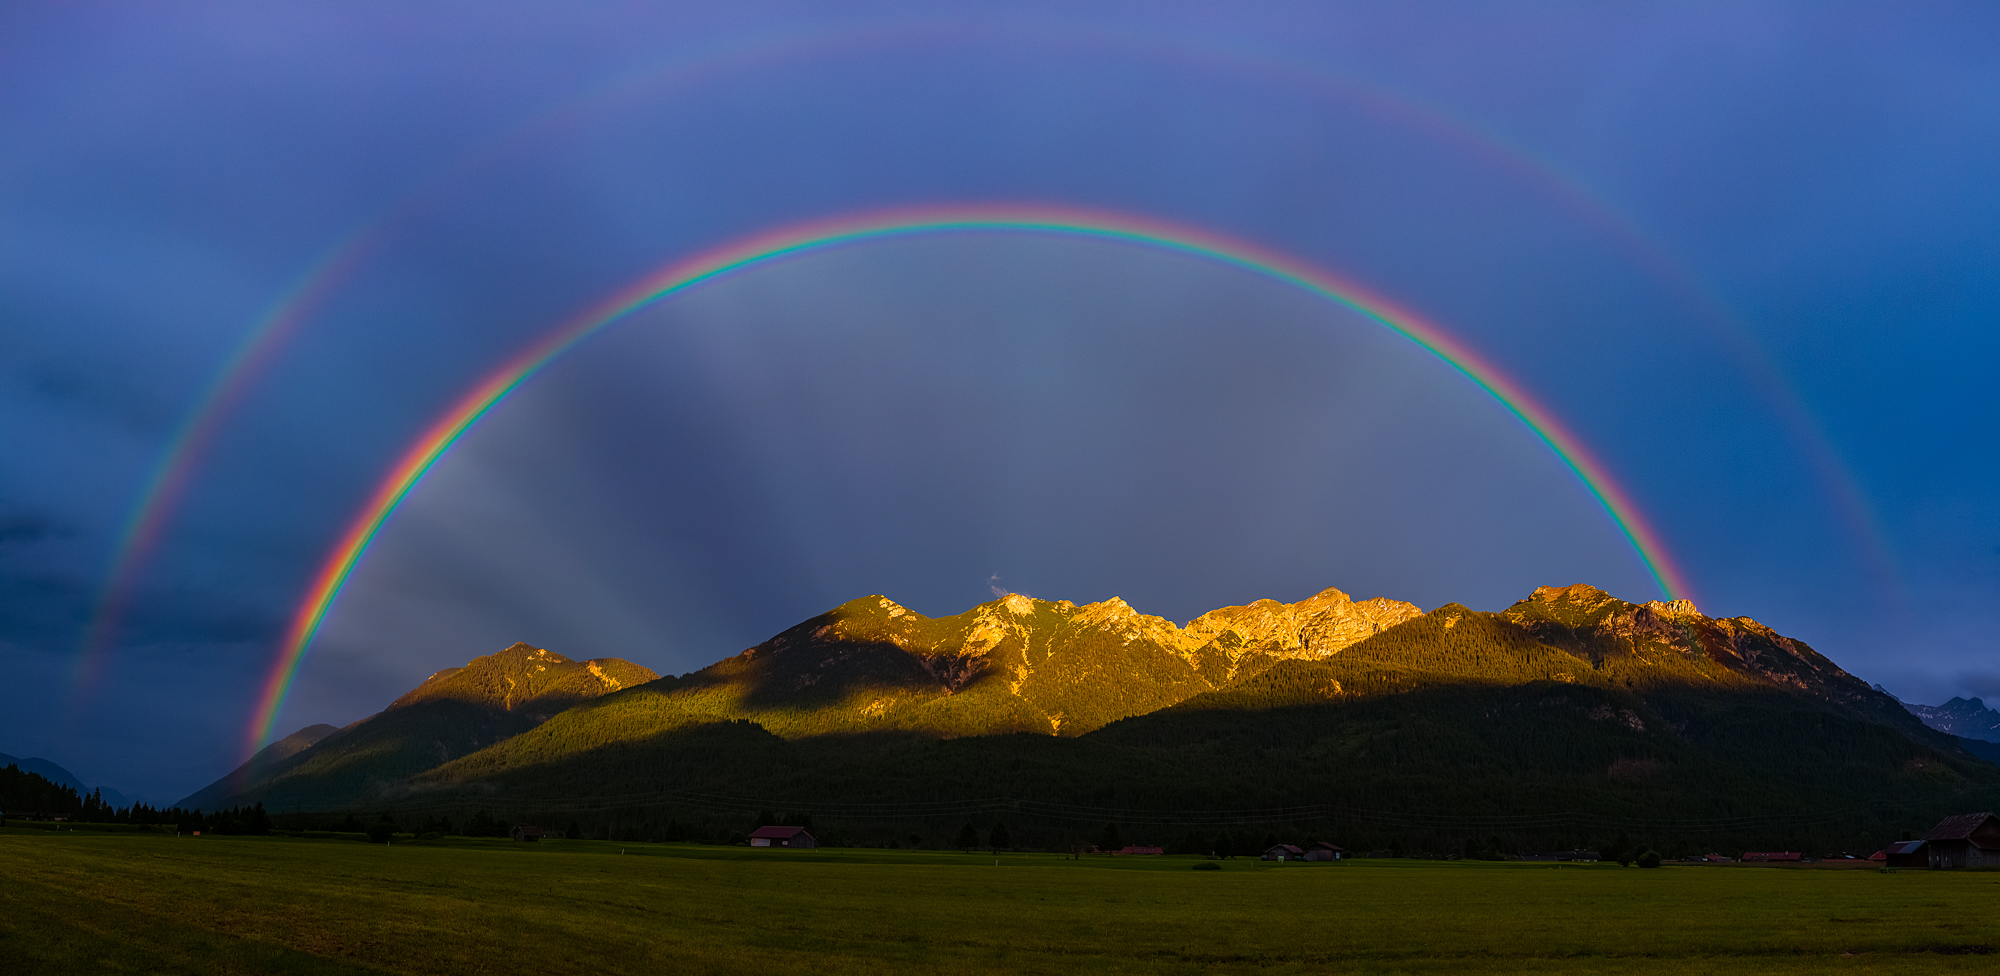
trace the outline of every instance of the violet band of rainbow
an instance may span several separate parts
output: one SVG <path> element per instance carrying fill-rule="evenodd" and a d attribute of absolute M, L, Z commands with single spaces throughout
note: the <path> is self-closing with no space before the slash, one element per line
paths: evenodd
<path fill-rule="evenodd" d="M 1357 283 L 1269 249 L 1209 231 L 1123 214 L 1083 209 L 1001 205 L 928 207 L 867 212 L 788 226 L 680 260 L 572 318 L 506 362 L 457 401 L 402 454 L 323 563 L 292 620 L 260 696 L 248 738 L 251 754 L 266 743 L 310 644 L 345 583 L 390 515 L 451 446 L 507 395 L 576 343 L 643 307 L 718 278 L 812 252 L 887 238 L 949 233 L 1041 233 L 1116 241 L 1201 257 L 1286 282 L 1356 312 L 1424 347 L 1494 398 L 1558 457 L 1611 519 L 1667 599 L 1691 598 L 1691 590 L 1656 532 L 1630 497 L 1570 430 L 1523 389 L 1470 348 L 1427 320 Z"/>

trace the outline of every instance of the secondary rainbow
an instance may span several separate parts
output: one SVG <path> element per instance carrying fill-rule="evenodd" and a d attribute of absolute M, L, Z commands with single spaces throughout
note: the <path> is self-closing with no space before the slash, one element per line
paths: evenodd
<path fill-rule="evenodd" d="M 1098 239 L 1192 255 L 1281 280 L 1364 315 L 1429 350 L 1496 399 L 1567 466 L 1617 526 L 1667 599 L 1690 598 L 1690 589 L 1655 532 L 1629 497 L 1575 435 L 1519 386 L 1469 348 L 1417 314 L 1356 283 L 1263 247 L 1209 231 L 1114 212 L 1020 206 L 951 206 L 876 211 L 788 226 L 675 262 L 570 319 L 502 365 L 462 397 L 401 456 L 325 560 L 295 614 L 261 694 L 249 734 L 252 753 L 267 741 L 308 647 L 347 580 L 390 515 L 453 444 L 512 391 L 573 345 L 641 308 L 716 279 L 802 255 L 864 242 L 922 235 L 978 233 L 1048 234 Z"/>

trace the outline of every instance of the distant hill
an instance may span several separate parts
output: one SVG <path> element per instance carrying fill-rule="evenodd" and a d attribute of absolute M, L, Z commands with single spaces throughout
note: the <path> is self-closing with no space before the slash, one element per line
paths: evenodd
<path fill-rule="evenodd" d="M 323 808 L 375 793 L 405 778 L 531 728 L 572 705 L 659 677 L 647 668 L 614 657 L 578 662 L 547 650 L 518 643 L 505 650 L 435 674 L 377 714 L 338 731 L 327 725 L 313 726 L 271 744 L 231 774 L 180 801 L 178 806 L 209 810 L 260 802 L 273 810 Z"/>
<path fill-rule="evenodd" d="M 1905 703 L 1905 707 L 1929 727 L 1964 738 L 2000 743 L 2000 712 L 1987 707 L 1982 699 L 1955 697 L 1941 705 L 1933 706 Z"/>
<path fill-rule="evenodd" d="M 113 807 L 130 806 L 134 798 L 108 786 L 91 787 L 84 784 L 80 778 L 63 767 L 47 759 L 36 757 L 20 758 L 0 753 L 0 768 L 10 765 L 18 765 L 24 771 L 38 774 L 56 785 L 69 787 L 86 797 L 95 790 L 101 790 L 102 798 Z"/>
<path fill-rule="evenodd" d="M 0 768 L 9 765 L 19 765 L 23 771 L 37 774 L 59 786 L 67 786 L 76 790 L 81 794 L 88 794 L 91 790 L 78 777 L 63 767 L 47 759 L 37 757 L 19 758 L 0 752 Z"/>

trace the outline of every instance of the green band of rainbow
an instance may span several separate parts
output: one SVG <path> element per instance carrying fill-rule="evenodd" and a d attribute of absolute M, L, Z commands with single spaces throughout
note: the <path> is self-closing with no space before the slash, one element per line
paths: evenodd
<path fill-rule="evenodd" d="M 446 451 L 505 396 L 577 342 L 646 305 L 732 273 L 816 251 L 884 238 L 945 233 L 1044 233 L 1131 243 L 1200 257 L 1281 280 L 1360 313 L 1431 351 L 1500 402 L 1570 469 L 1618 527 L 1667 599 L 1686 598 L 1691 592 L 1658 537 L 1625 492 L 1573 434 L 1523 390 L 1467 347 L 1415 314 L 1357 284 L 1261 247 L 1204 231 L 1126 215 L 1077 209 L 1015 206 L 948 206 L 871 212 L 786 227 L 677 262 L 572 319 L 514 357 L 460 399 L 403 454 L 327 558 L 298 609 L 264 687 L 249 734 L 252 753 L 267 741 L 310 643 L 346 581 L 387 518 Z"/>

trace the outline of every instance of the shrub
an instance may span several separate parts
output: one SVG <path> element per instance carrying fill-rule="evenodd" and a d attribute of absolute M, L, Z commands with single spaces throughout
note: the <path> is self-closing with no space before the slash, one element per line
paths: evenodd
<path fill-rule="evenodd" d="M 1654 850 L 1648 849 L 1636 857 L 1636 864 L 1641 868 L 1656 868 L 1660 866 L 1662 859 L 1660 854 Z"/>

